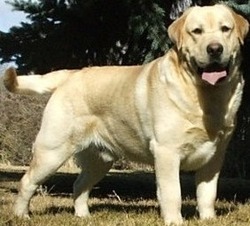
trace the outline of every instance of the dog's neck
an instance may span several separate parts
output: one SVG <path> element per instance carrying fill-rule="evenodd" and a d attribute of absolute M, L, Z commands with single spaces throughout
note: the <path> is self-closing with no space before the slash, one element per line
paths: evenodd
<path fill-rule="evenodd" d="M 206 87 L 198 86 L 198 95 L 200 106 L 203 112 L 203 119 L 206 129 L 211 136 L 215 136 L 219 131 L 227 130 L 234 127 L 236 114 L 240 104 L 242 96 L 244 81 L 240 74 L 237 79 L 235 79 L 229 83 L 226 83 L 220 86 L 204 86 Z"/>

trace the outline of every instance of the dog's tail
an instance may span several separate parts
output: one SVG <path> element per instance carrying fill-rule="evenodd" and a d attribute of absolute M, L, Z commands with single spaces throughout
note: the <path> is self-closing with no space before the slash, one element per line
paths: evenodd
<path fill-rule="evenodd" d="M 16 70 L 15 69 L 11 67 L 6 70 L 3 79 L 3 83 L 7 90 L 14 93 L 27 94 L 40 94 L 51 93 L 54 91 L 68 79 L 70 75 L 69 71 L 65 70 L 61 70 L 53 72 L 43 75 L 27 75 L 17 76 Z"/>

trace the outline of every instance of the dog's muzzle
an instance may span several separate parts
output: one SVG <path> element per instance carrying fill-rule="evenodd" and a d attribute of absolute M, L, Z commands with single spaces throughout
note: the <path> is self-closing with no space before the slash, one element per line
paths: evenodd
<path fill-rule="evenodd" d="M 197 64 L 198 68 L 198 73 L 203 81 L 204 81 L 211 85 L 215 85 L 225 79 L 229 73 L 228 74 L 229 68 L 229 63 L 225 65 L 225 62 L 223 65 L 221 62 L 221 57 L 223 53 L 224 49 L 223 50 L 223 45 L 217 42 L 211 42 L 207 47 L 206 51 L 209 58 L 209 63 L 205 66 L 200 68 Z"/>

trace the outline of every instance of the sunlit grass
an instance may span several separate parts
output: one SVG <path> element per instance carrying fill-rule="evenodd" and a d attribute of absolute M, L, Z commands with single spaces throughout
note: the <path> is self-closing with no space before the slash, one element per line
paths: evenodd
<path fill-rule="evenodd" d="M 151 175 L 145 174 L 145 178 L 142 173 L 138 176 L 120 173 L 108 178 L 108 183 L 104 182 L 97 186 L 90 199 L 89 205 L 92 216 L 86 219 L 82 219 L 74 216 L 73 202 L 71 193 L 61 187 L 65 182 L 60 184 L 59 177 L 54 177 L 52 181 L 60 187 L 53 190 L 41 189 L 33 198 L 31 204 L 31 220 L 20 219 L 12 215 L 12 206 L 15 199 L 19 178 L 14 178 L 13 175 L 9 178 L 6 177 L 6 173 L 1 175 L 0 170 L 0 226 L 48 226 L 46 225 L 55 226 L 61 225 L 68 226 L 80 225 L 93 226 L 147 226 L 154 226 L 163 225 L 163 221 L 159 212 L 159 206 L 156 200 L 152 187 L 153 181 L 150 182 Z M 219 216 L 215 219 L 203 221 L 198 219 L 198 215 L 196 211 L 196 200 L 187 196 L 183 199 L 183 206 L 182 211 L 185 218 L 184 226 L 242 226 L 250 225 L 250 203 L 233 199 L 224 199 L 216 201 L 216 210 Z M 124 186 L 124 179 L 127 185 L 127 194 L 123 193 L 119 197 L 119 186 Z M 144 182 L 148 183 L 151 190 L 146 190 Z M 112 191 L 112 185 L 116 188 L 118 192 Z M 108 184 L 111 190 L 106 193 L 107 189 Z M 147 195 L 150 191 L 153 195 Z M 109 183 L 113 181 L 115 184 Z M 69 176 L 63 175 L 67 178 Z"/>
<path fill-rule="evenodd" d="M 72 198 L 68 197 L 58 197 L 38 195 L 32 200 L 31 209 L 32 213 L 31 220 L 25 220 L 13 217 L 11 208 L 14 200 L 14 195 L 7 192 L 1 192 L 1 206 L 0 225 L 16 225 L 21 226 L 32 225 L 41 226 L 49 225 L 53 226 L 60 225 L 68 226 L 77 225 L 101 225 L 105 226 L 122 225 L 134 226 L 145 225 L 153 226 L 154 225 L 163 225 L 163 222 L 159 214 L 159 208 L 156 200 L 133 200 L 119 201 L 113 198 L 107 198 L 103 199 L 95 198 L 91 198 L 90 203 L 90 209 L 92 213 L 92 217 L 85 219 L 81 219 L 73 216 Z M 218 201 L 216 204 L 217 209 L 223 209 L 222 213 L 217 219 L 202 221 L 198 219 L 196 214 L 188 217 L 183 225 L 217 226 L 246 225 L 246 226 L 250 224 L 250 204 L 248 203 L 244 204 L 225 201 Z M 194 209 L 195 200 L 184 200 L 183 206 L 184 205 L 186 212 L 189 208 Z"/>

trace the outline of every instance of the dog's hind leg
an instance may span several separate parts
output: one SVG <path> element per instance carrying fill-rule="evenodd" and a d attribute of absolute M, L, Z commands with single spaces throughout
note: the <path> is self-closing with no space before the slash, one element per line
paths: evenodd
<path fill-rule="evenodd" d="M 29 203 L 31 198 L 35 192 L 38 186 L 42 184 L 48 177 L 55 173 L 60 166 L 71 156 L 73 155 L 77 148 L 77 141 L 72 140 L 73 127 L 72 124 L 72 118 L 70 114 L 66 111 L 58 104 L 56 109 L 52 108 L 56 105 L 54 104 L 47 106 L 45 110 L 41 128 L 38 134 L 35 142 L 33 146 L 33 158 L 30 167 L 22 179 L 20 185 L 19 193 L 15 204 L 14 209 L 16 215 L 21 216 L 28 217 L 29 207 Z"/>
<path fill-rule="evenodd" d="M 42 184 L 47 178 L 56 172 L 56 170 L 71 156 L 61 154 L 59 153 L 65 152 L 66 146 L 58 147 L 58 150 L 54 149 L 55 150 L 44 150 L 35 148 L 32 163 L 31 161 L 30 167 L 21 180 L 18 196 L 14 208 L 15 214 L 18 216 L 29 217 L 29 203 L 31 198 L 35 192 L 38 186 Z"/>
<path fill-rule="evenodd" d="M 74 201 L 75 215 L 81 217 L 85 217 L 89 216 L 88 202 L 89 194 L 93 186 L 102 179 L 112 166 L 113 161 L 112 158 L 103 158 L 102 154 L 98 154 L 99 150 L 91 148 L 78 153 L 76 156 L 78 163 L 82 168 L 82 171 L 78 177 L 74 184 Z"/>

